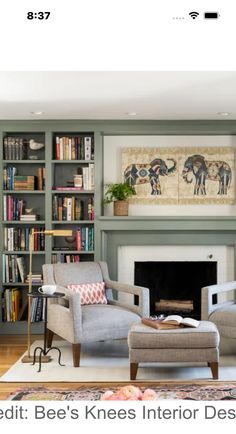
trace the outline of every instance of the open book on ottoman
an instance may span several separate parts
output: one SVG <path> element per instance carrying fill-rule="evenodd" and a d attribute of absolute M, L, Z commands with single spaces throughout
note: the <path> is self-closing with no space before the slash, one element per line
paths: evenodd
<path fill-rule="evenodd" d="M 187 327 L 191 327 L 195 328 L 199 326 L 199 321 L 195 319 L 191 318 L 184 318 L 179 315 L 168 315 L 164 320 L 160 320 L 151 318 L 142 318 L 142 323 L 148 326 L 158 329 L 171 329 Z"/>

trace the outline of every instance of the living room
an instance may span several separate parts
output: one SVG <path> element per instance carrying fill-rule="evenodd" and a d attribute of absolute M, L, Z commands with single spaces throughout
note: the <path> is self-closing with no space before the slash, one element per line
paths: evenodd
<path fill-rule="evenodd" d="M 0 367 L 2 396 L 13 393 L 15 385 L 45 383 L 52 390 L 54 382 L 68 382 L 75 389 L 77 383 L 96 382 L 127 382 L 135 378 L 138 382 L 183 381 L 207 381 L 215 378 L 225 382 L 235 380 L 236 368 L 234 283 L 235 277 L 235 214 L 235 136 L 236 132 L 235 105 L 236 73 L 230 72 L 1 72 L 0 132 L 1 136 L 1 235 L 1 286 Z M 130 370 L 132 364 L 137 368 L 136 352 L 131 326 L 138 318 L 171 314 L 192 317 L 213 327 L 205 330 L 212 340 L 208 347 L 169 348 L 166 340 L 163 349 L 181 353 L 177 359 L 157 347 L 149 359 L 147 349 L 143 349 L 137 372 Z M 108 304 L 122 310 L 123 326 L 114 309 L 108 319 L 106 306 L 99 305 L 100 315 L 95 303 L 89 316 L 85 306 L 78 306 L 77 318 L 71 317 L 69 305 L 72 295 L 70 285 L 104 282 Z M 117 197 L 109 195 L 109 186 L 130 185 L 132 192 L 123 211 L 112 209 Z M 37 302 L 41 298 L 55 297 L 48 305 L 47 332 L 45 328 L 45 302 Z M 53 294 L 39 294 L 41 285 L 54 287 Z M 74 321 L 88 323 L 84 330 L 74 332 Z M 203 332 L 197 328 L 199 336 L 202 343 Z M 67 296 L 59 300 L 58 291 Z"/>

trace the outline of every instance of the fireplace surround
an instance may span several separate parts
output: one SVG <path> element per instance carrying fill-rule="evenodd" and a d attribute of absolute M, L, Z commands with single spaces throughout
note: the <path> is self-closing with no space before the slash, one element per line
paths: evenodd
<path fill-rule="evenodd" d="M 226 281 L 235 279 L 236 257 L 235 259 L 236 237 L 236 217 L 190 217 L 180 216 L 152 217 L 130 216 L 128 217 L 100 217 L 97 226 L 96 240 L 100 248 L 97 259 L 104 260 L 108 262 L 111 278 L 120 280 L 124 282 L 131 283 L 130 278 L 128 282 L 126 274 L 122 275 L 119 265 L 120 257 L 125 246 L 132 247 L 136 252 L 138 248 L 149 246 L 153 248 L 158 247 L 164 250 L 172 250 L 172 246 L 181 248 L 186 251 L 187 257 L 181 259 L 187 261 L 191 260 L 194 261 L 216 260 L 214 254 L 212 260 L 210 257 L 213 250 L 221 247 L 226 249 L 223 259 L 225 267 L 225 272 L 221 273 L 218 259 L 217 272 L 217 282 L 220 283 Z M 188 252 L 190 246 L 194 251 L 209 247 L 206 251 L 210 254 L 202 258 L 193 259 Z M 133 267 L 132 260 L 124 256 L 123 267 L 129 269 Z M 146 256 L 143 260 L 147 260 L 151 261 L 155 258 Z M 179 259 L 177 255 L 172 261 L 176 261 Z M 134 260 L 140 260 L 140 258 L 134 258 Z M 134 284 L 134 273 L 132 277 Z"/>

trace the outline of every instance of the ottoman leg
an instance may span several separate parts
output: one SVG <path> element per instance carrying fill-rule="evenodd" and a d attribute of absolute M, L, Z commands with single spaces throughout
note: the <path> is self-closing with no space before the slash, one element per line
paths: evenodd
<path fill-rule="evenodd" d="M 217 379 L 219 378 L 218 373 L 218 362 L 210 362 L 209 364 L 210 366 L 213 378 L 213 379 Z"/>
<path fill-rule="evenodd" d="M 138 369 L 138 363 L 130 363 L 130 380 L 136 380 L 137 371 Z"/>

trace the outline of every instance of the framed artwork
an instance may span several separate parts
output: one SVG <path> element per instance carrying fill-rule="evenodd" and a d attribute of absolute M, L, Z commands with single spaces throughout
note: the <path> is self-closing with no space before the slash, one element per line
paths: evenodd
<path fill-rule="evenodd" d="M 235 204 L 235 162 L 234 149 L 230 147 L 167 148 L 149 148 L 141 147 L 139 148 L 123 148 L 122 153 L 122 171 L 123 179 L 135 187 L 136 192 L 136 196 L 130 200 L 131 203 L 152 204 Z"/>

